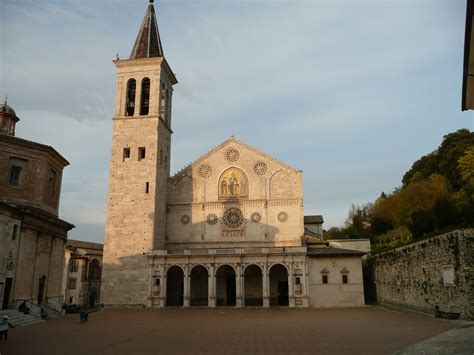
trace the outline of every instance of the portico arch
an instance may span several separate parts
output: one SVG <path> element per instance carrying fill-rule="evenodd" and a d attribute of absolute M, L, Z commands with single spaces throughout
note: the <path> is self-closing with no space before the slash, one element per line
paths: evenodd
<path fill-rule="evenodd" d="M 183 306 L 183 295 L 184 277 L 184 273 L 181 267 L 175 265 L 170 267 L 167 271 L 166 286 L 166 306 Z"/>
<path fill-rule="evenodd" d="M 208 306 L 208 270 L 203 265 L 197 265 L 192 268 L 191 272 L 190 299 L 190 306 Z"/>
<path fill-rule="evenodd" d="M 235 271 L 233 267 L 229 265 L 222 265 L 217 269 L 216 276 L 216 290 L 217 306 L 236 306 L 236 275 Z"/>
<path fill-rule="evenodd" d="M 245 306 L 263 306 L 263 297 L 262 274 L 262 269 L 257 265 L 253 264 L 246 267 L 244 273 L 244 296 Z"/>
<path fill-rule="evenodd" d="M 289 306 L 288 283 L 288 270 L 284 265 L 280 264 L 274 264 L 270 269 L 269 273 L 270 295 L 270 306 Z"/>

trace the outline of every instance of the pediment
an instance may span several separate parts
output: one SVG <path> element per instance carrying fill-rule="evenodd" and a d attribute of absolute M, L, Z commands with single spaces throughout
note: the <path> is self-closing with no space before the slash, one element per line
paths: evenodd
<path fill-rule="evenodd" d="M 294 168 L 289 165 L 246 143 L 233 137 L 225 141 L 183 168 L 170 178 L 176 181 L 187 175 L 192 176 L 193 171 L 197 172 L 201 177 L 205 178 L 216 172 L 213 169 L 207 162 L 211 160 L 220 160 L 229 166 L 240 166 L 243 160 L 251 160 L 254 162 L 252 166 L 254 171 L 257 175 L 263 175 L 267 173 L 269 169 L 268 165 L 271 164 L 273 172 L 280 170 L 292 173 L 300 172 L 300 170 Z"/>

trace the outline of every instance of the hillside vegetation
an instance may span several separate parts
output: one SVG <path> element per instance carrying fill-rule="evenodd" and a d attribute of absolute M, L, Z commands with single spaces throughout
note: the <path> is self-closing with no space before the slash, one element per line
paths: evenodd
<path fill-rule="evenodd" d="M 352 206 L 344 226 L 331 228 L 325 234 L 326 239 L 343 238 L 370 238 L 374 252 L 381 252 L 414 242 L 430 236 L 460 227 L 474 227 L 474 133 L 466 129 L 462 129 L 445 136 L 440 146 L 436 150 L 414 162 L 412 166 L 404 175 L 402 179 L 402 185 L 389 194 L 381 193 L 380 197 L 373 202 L 362 206 Z"/>

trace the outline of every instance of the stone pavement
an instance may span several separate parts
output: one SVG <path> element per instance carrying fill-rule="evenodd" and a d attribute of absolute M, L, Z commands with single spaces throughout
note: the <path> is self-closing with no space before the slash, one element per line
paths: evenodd
<path fill-rule="evenodd" d="M 451 330 L 406 348 L 395 354 L 400 355 L 416 354 L 421 355 L 450 355 L 454 354 L 461 355 L 461 354 L 470 355 L 474 354 L 474 324 L 462 326 L 456 329 Z"/>
<path fill-rule="evenodd" d="M 9 331 L 9 342 L 0 344 L 1 355 L 20 354 L 172 354 L 325 354 L 389 354 L 454 328 L 457 324 L 416 315 L 395 312 L 368 306 L 360 308 L 314 309 L 231 309 L 227 308 L 207 309 L 138 309 L 106 310 L 89 315 L 89 324 L 80 324 L 78 314 L 26 327 L 18 327 Z"/>

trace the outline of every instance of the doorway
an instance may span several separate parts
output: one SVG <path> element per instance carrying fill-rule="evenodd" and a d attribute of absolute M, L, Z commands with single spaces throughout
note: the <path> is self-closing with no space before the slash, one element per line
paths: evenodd
<path fill-rule="evenodd" d="M 2 306 L 2 309 L 7 309 L 9 305 L 10 301 L 11 291 L 13 278 L 7 278 L 5 279 L 4 290 Z"/>
<path fill-rule="evenodd" d="M 269 280 L 270 284 L 270 306 L 289 306 L 288 285 L 288 273 L 286 267 L 281 264 L 276 264 L 271 267 L 270 270 Z"/>
<path fill-rule="evenodd" d="M 43 304 L 44 300 L 44 294 L 46 282 L 46 277 L 44 274 L 39 280 L 39 286 L 38 291 L 37 304 L 39 305 Z"/>
<path fill-rule="evenodd" d="M 222 265 L 217 269 L 216 276 L 216 290 L 217 306 L 236 306 L 236 276 L 234 268 L 229 265 Z"/>

